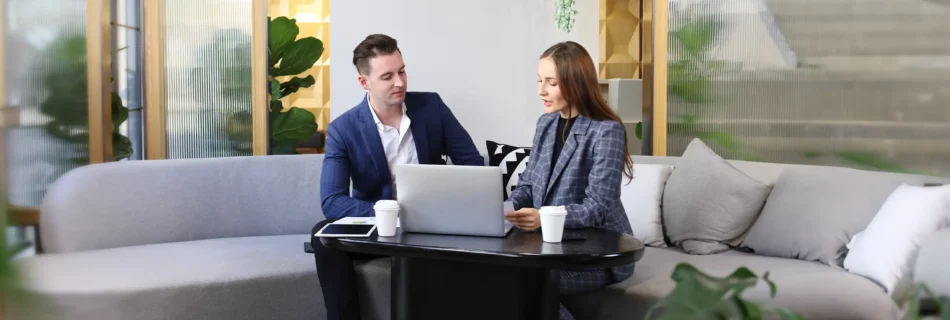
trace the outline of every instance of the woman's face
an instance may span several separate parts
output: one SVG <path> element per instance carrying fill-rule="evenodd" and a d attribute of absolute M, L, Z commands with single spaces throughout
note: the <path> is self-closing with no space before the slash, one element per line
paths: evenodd
<path fill-rule="evenodd" d="M 567 104 L 561 94 L 557 79 L 557 69 L 553 59 L 549 57 L 545 57 L 539 61 L 538 74 L 538 92 L 543 102 L 545 113 L 551 113 L 563 111 L 567 111 Z"/>

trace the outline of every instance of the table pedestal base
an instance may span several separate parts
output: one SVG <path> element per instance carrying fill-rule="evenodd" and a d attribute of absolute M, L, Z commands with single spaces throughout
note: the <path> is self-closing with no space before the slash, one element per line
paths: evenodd
<path fill-rule="evenodd" d="M 537 319 L 554 320 L 559 318 L 559 292 L 560 272 L 556 270 L 535 268 L 525 268 L 419 258 L 393 257 L 392 276 L 392 320 L 421 319 Z"/>

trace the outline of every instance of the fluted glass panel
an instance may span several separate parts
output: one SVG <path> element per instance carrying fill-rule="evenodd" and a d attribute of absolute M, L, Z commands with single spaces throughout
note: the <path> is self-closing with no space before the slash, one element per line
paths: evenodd
<path fill-rule="evenodd" d="M 119 127 L 119 133 L 127 137 L 132 150 L 113 150 L 114 155 L 120 153 L 129 154 L 129 159 L 136 160 L 144 159 L 144 152 L 143 139 L 144 135 L 143 118 L 143 69 L 142 14 L 142 0 L 115 0 L 114 7 L 116 24 L 114 28 L 114 41 L 117 51 L 113 56 L 113 64 L 115 72 L 115 86 L 116 92 L 123 101 L 123 105 L 128 109 L 128 120 Z M 117 145 L 114 140 L 113 145 Z"/>
<path fill-rule="evenodd" d="M 40 204 L 48 186 L 66 172 L 89 162 L 87 73 L 86 66 L 86 0 L 7 0 L 3 2 L 3 60 L 4 92 L 0 119 L 12 127 L 6 130 L 6 149 L 2 156 L 6 157 L 8 194 L 10 203 L 16 206 L 35 206 Z"/>
<path fill-rule="evenodd" d="M 692 138 L 699 137 L 724 157 L 784 163 L 834 165 L 884 171 L 950 175 L 950 6 L 948 1 L 908 0 L 670 0 L 668 136 L 668 155 L 680 156 Z"/>
<path fill-rule="evenodd" d="M 166 68 L 167 89 L 167 158 L 191 158 L 251 155 L 251 61 L 252 1 L 216 0 L 195 1 L 191 0 L 166 0 L 165 4 L 165 45 L 164 56 Z"/>

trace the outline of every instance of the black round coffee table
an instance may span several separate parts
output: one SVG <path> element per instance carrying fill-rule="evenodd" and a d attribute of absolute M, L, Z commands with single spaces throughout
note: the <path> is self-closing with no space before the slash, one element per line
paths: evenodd
<path fill-rule="evenodd" d="M 643 256 L 643 242 L 630 235 L 598 229 L 566 230 L 565 237 L 584 239 L 552 243 L 542 242 L 541 232 L 524 232 L 515 229 L 505 237 L 479 237 L 397 232 L 395 237 L 379 237 L 375 234 L 367 238 L 321 238 L 322 245 L 339 250 L 378 255 L 392 256 L 392 319 L 557 319 L 559 310 L 559 293 L 560 271 L 616 267 L 635 263 Z"/>

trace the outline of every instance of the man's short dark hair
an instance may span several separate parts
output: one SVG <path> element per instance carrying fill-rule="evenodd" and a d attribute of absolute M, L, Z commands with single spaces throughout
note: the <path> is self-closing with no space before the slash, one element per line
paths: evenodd
<path fill-rule="evenodd" d="M 400 51 L 397 45 L 397 41 L 392 37 L 382 34 L 373 34 L 366 37 L 363 41 L 359 43 L 353 51 L 353 63 L 359 73 L 363 75 L 368 75 L 370 71 L 369 60 L 379 55 L 389 55 L 396 51 Z"/>

